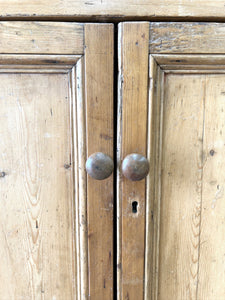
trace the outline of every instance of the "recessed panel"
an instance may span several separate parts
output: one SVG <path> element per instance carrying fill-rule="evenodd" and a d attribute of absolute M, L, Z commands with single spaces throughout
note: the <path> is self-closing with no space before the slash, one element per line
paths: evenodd
<path fill-rule="evenodd" d="M 73 204 L 74 198 L 72 154 L 72 136 L 70 120 L 70 94 L 67 74 L 24 74 L 0 74 L 0 118 L 1 122 L 0 131 L 0 189 L 1 193 L 0 204 L 0 253 L 1 259 L 0 278 L 1 284 L 0 299 L 73 299 L 75 292 L 75 270 L 74 219 Z"/>
<path fill-rule="evenodd" d="M 172 74 L 165 74 L 164 97 L 163 102 L 161 188 L 160 238 L 159 247 L 159 280 L 158 299 L 223 299 L 225 292 L 224 285 L 225 277 L 224 273 L 225 263 L 225 245 L 223 241 L 225 234 L 225 221 L 224 217 L 225 205 L 225 196 L 224 192 L 225 180 L 223 169 L 225 162 L 225 133 L 224 129 L 225 123 L 224 115 L 225 105 L 225 76 L 212 74 L 190 74 L 186 75 Z"/>

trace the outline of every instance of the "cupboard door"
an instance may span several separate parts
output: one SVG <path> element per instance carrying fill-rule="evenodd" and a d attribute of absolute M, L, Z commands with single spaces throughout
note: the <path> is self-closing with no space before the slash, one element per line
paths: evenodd
<path fill-rule="evenodd" d="M 119 53 L 119 85 L 118 108 L 118 133 L 117 145 L 119 150 L 117 160 L 119 168 L 117 179 L 117 210 L 118 228 L 117 232 L 118 236 L 117 240 L 118 250 L 118 270 L 117 275 L 118 285 L 118 299 L 142 299 L 143 295 L 143 286 L 145 231 L 145 203 L 146 199 L 145 180 L 139 181 L 132 181 L 123 176 L 121 170 L 121 162 L 128 154 L 137 153 L 146 157 L 147 143 L 147 114 L 148 60 L 148 47 L 149 23 L 126 23 L 120 24 L 119 31 L 120 44 Z"/>
<path fill-rule="evenodd" d="M 119 29 L 119 98 L 118 121 L 119 136 L 117 141 L 118 153 L 117 191 L 118 239 L 118 299 L 161 299 L 223 299 L 225 294 L 225 245 L 224 241 L 225 233 L 225 176 L 223 170 L 225 159 L 225 120 L 224 115 L 225 101 L 225 24 L 217 23 L 134 22 L 136 23 L 121 23 Z M 124 176 L 124 157 L 131 153 L 138 153 L 146 156 L 149 162 L 149 175 L 141 181 L 131 181 Z M 137 209 L 133 210 L 134 201 Z"/>
<path fill-rule="evenodd" d="M 113 299 L 113 180 L 111 176 L 103 181 L 98 181 L 86 176 L 85 165 L 87 157 L 94 152 L 103 152 L 113 158 L 113 24 L 87 24 L 48 22 L 0 22 L 0 117 L 1 121 L 0 132 L 0 241 L 1 266 L 0 271 L 0 300 L 16 299 Z"/>

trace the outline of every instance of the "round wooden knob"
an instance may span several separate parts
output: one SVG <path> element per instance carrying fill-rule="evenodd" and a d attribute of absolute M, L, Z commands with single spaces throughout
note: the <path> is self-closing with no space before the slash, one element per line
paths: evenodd
<path fill-rule="evenodd" d="M 141 180 L 146 177 L 149 171 L 149 163 L 147 159 L 143 156 L 139 154 L 133 153 L 126 156 L 122 163 L 122 169 L 123 175 L 127 178 L 132 181 L 137 181 Z"/>
<path fill-rule="evenodd" d="M 90 156 L 89 157 L 86 162 L 86 170 L 89 175 L 93 178 L 98 180 L 102 180 L 108 178 L 111 174 L 113 171 L 113 166 L 114 168 L 113 161 L 108 155 L 107 155 L 101 152 L 96 152 L 98 153 L 95 153 Z"/>

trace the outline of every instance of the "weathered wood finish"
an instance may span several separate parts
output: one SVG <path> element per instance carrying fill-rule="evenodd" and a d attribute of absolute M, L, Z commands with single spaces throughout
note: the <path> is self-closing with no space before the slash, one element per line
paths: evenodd
<path fill-rule="evenodd" d="M 144 300 L 153 299 L 157 299 L 158 287 L 159 256 L 160 221 L 161 203 L 161 173 L 162 145 L 163 105 L 163 97 L 164 91 L 163 87 L 164 79 L 164 73 L 154 59 L 150 54 L 149 63 L 149 104 L 148 117 L 147 156 L 150 163 L 150 167 L 149 176 L 146 181 L 146 232 L 145 257 Z"/>
<path fill-rule="evenodd" d="M 178 1 L 172 0 L 139 0 L 138 2 L 134 0 L 112 0 L 97 1 L 91 0 L 88 1 L 84 0 L 71 0 L 41 1 L 13 0 L 9 3 L 4 0 L 0 0 L 1 13 L 0 17 L 5 19 L 10 18 L 18 18 L 22 19 L 29 18 L 38 19 L 42 18 L 49 19 L 57 19 L 61 18 L 66 19 L 73 19 L 74 21 L 87 20 L 111 20 L 119 19 L 120 21 L 128 19 L 130 20 L 139 19 L 152 20 L 161 18 L 182 19 L 180 18 L 191 19 L 215 19 L 217 18 L 225 20 L 224 1 L 222 0 L 197 0 L 193 1 L 187 0 L 182 0 Z"/>
<path fill-rule="evenodd" d="M 207 54 L 219 54 L 224 53 L 225 23 L 210 23 L 166 22 L 151 22 L 150 25 L 150 42 L 149 46 L 151 54 L 157 53 L 158 54 L 162 53 L 169 54 L 183 53 L 184 54 L 198 54 L 202 53 Z"/>
<path fill-rule="evenodd" d="M 225 264 L 224 255 L 225 249 L 223 238 L 225 229 L 223 212 L 225 199 L 223 191 L 224 180 L 221 168 L 223 164 L 224 149 L 224 111 L 223 99 L 224 95 L 224 74 L 217 74 L 224 71 L 224 47 L 225 33 L 223 24 L 202 24 L 182 24 L 181 28 L 187 28 L 192 34 L 184 35 L 181 31 L 176 33 L 172 30 L 165 33 L 165 23 L 159 23 L 150 25 L 150 37 L 154 43 L 149 45 L 154 54 L 150 56 L 150 105 L 153 105 L 151 115 L 149 109 L 149 157 L 153 156 L 147 188 L 148 193 L 146 207 L 147 220 L 145 269 L 145 299 L 222 299 L 225 293 L 224 284 L 224 272 Z M 220 43 L 212 43 L 209 51 L 207 39 L 211 40 L 208 34 L 215 29 Z M 177 24 L 168 24 L 168 29 L 177 28 Z M 202 31 L 202 43 L 197 39 Z M 156 45 L 155 40 L 162 41 L 161 46 Z M 151 32 L 160 28 L 154 37 Z M 152 192 L 151 183 L 154 183 L 155 192 Z"/>
<path fill-rule="evenodd" d="M 74 239 L 74 220 L 73 169 L 71 147 L 70 100 L 68 82 L 68 74 L 53 74 L 49 75 L 43 74 L 1 74 L 0 92 L 2 101 L 1 110 L 1 120 L 4 120 L 0 130 L 1 142 L 1 169 L 7 175 L 1 179 L 1 241 L 0 252 L 2 257 L 0 276 L 1 282 L 0 299 L 17 299 L 21 298 L 28 299 L 45 297 L 50 298 L 66 298 L 71 299 L 76 292 L 76 274 L 75 270 L 76 262 L 76 253 Z"/>
<path fill-rule="evenodd" d="M 142 23 L 124 23 L 119 25 L 119 82 L 118 117 L 118 144 L 117 142 L 118 154 L 117 161 L 118 165 L 117 182 L 118 192 L 117 196 L 118 226 L 118 267 L 118 299 L 128 299 L 130 300 L 143 299 L 144 281 L 144 260 L 145 238 L 145 179 L 138 182 L 132 182 L 123 176 L 121 170 L 121 166 L 122 160 L 130 153 L 138 153 L 146 157 L 147 145 L 147 127 L 148 105 L 148 93 L 147 89 L 148 83 L 148 53 L 149 31 L 149 23 L 144 22 Z M 132 212 L 132 203 L 137 201 L 137 213 Z"/>
<path fill-rule="evenodd" d="M 68 22 L 20 22 L 0 22 L 0 48 L 2 53 L 34 54 L 84 54 L 84 26 L 83 24 Z M 75 41 L 72 44 L 71 41 Z"/>
<path fill-rule="evenodd" d="M 202 183 L 203 181 L 202 196 L 201 225 L 200 256 L 199 259 L 199 268 L 198 299 L 223 299 L 225 294 L 225 272 L 225 244 L 224 240 L 225 234 L 225 197 L 224 193 L 225 181 L 224 171 L 223 167 L 225 162 L 225 135 L 224 128 L 225 124 L 224 113 L 225 88 L 224 90 L 225 75 L 216 75 L 212 74 L 205 76 L 205 111 L 203 145 L 204 165 Z"/>
<path fill-rule="evenodd" d="M 172 54 L 153 54 L 151 55 L 160 66 L 162 68 L 163 65 L 170 66 L 173 70 L 175 65 L 182 65 L 181 70 L 185 65 L 189 66 L 191 65 L 196 67 L 196 65 L 198 65 L 198 69 L 203 65 L 207 65 L 209 69 L 210 67 L 215 69 L 215 65 L 217 69 L 218 68 L 225 65 L 225 55 L 223 54 L 200 54 L 196 55 L 186 54 L 176 54 L 170 53 Z"/>
<path fill-rule="evenodd" d="M 114 29 L 112 24 L 85 24 L 85 86 L 87 131 L 87 157 L 96 152 L 102 152 L 113 158 L 113 120 L 113 47 Z M 98 181 L 88 176 L 87 183 L 87 197 L 88 229 L 89 287 L 89 293 L 92 299 L 112 299 L 113 295 L 113 207 L 114 203 L 113 190 L 113 175 L 103 181 Z"/>
<path fill-rule="evenodd" d="M 75 129 L 79 124 L 79 130 L 74 131 L 73 145 L 74 147 L 74 160 L 77 161 L 77 167 L 74 173 L 74 178 L 76 195 L 75 202 L 75 208 L 77 224 L 76 231 L 77 257 L 80 257 L 77 260 L 77 299 L 87 299 L 89 290 L 88 287 L 88 242 L 87 235 L 88 231 L 87 224 L 87 177 L 85 168 L 86 156 L 86 121 L 87 123 L 85 112 L 85 75 L 84 56 L 76 63 L 76 81 L 71 80 L 72 92 L 73 92 L 72 97 L 76 99 L 76 105 L 73 106 L 73 124 Z"/>
<path fill-rule="evenodd" d="M 174 297 L 178 299 L 202 299 L 206 297 L 214 299 L 222 299 L 225 292 L 224 287 L 224 245 L 221 241 L 224 234 L 223 201 L 224 197 L 223 190 L 223 179 L 218 174 L 219 166 L 223 164 L 223 128 L 224 124 L 223 119 L 223 84 L 225 75 L 203 74 L 194 74 L 190 73 L 185 75 L 173 74 L 167 74 L 165 79 L 163 104 L 162 160 L 160 211 L 160 226 L 158 254 L 154 259 L 159 261 L 152 264 L 160 266 L 156 274 L 159 283 L 152 287 L 158 290 L 157 294 L 153 295 L 153 299 L 162 299 Z M 214 109 L 216 113 L 211 116 Z M 154 284 L 154 275 L 152 280 Z"/>
<path fill-rule="evenodd" d="M 0 129 L 0 167 L 1 215 L 0 234 L 1 240 L 0 251 L 2 259 L 0 271 L 1 286 L 0 291 L 0 299 L 89 299 L 112 299 L 113 279 L 113 248 L 112 244 L 113 228 L 112 215 L 113 187 L 112 178 L 106 182 L 94 187 L 95 183 L 88 182 L 85 167 L 87 152 L 93 150 L 92 144 L 113 156 L 113 128 L 112 124 L 113 112 L 112 100 L 113 96 L 113 26 L 106 24 L 94 25 L 88 24 L 29 22 L 29 26 L 23 22 L 0 22 L 1 43 L 0 48 L 0 88 L 1 102 L 0 115 L 3 123 Z M 92 113 L 91 106 L 96 113 L 100 105 L 103 118 L 101 134 L 92 135 L 95 117 Z M 32 40 L 37 41 L 38 49 L 34 49 Z M 99 37 L 103 39 L 101 44 L 96 47 Z M 99 202 L 100 196 L 105 205 Z"/>
<path fill-rule="evenodd" d="M 158 299 L 172 298 L 179 299 L 186 299 L 184 298 L 196 299 L 198 279 L 200 235 L 202 189 L 202 175 L 203 165 L 202 144 L 203 126 L 205 75 L 194 75 L 188 74 L 184 79 L 184 75 L 170 75 L 168 74 L 165 79 L 165 84 L 164 88 L 165 92 L 163 101 L 164 105 L 162 143 L 161 205 L 160 224 L 159 265 L 159 271 L 158 276 L 159 280 Z"/>

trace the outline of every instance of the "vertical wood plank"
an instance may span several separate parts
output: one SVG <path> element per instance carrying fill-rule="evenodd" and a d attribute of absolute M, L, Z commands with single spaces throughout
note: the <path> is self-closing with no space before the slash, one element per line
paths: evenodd
<path fill-rule="evenodd" d="M 144 261 L 145 239 L 145 180 L 138 182 L 132 182 L 121 175 L 120 170 L 121 163 L 125 156 L 131 153 L 138 153 L 146 156 L 147 140 L 148 96 L 148 54 L 149 32 L 149 22 L 135 22 L 133 23 L 123 23 L 119 25 L 119 87 L 118 120 L 118 174 L 117 176 L 118 196 L 117 202 L 118 218 L 118 280 L 119 284 L 118 299 L 125 299 L 130 300 L 143 299 L 144 281 Z M 136 214 L 132 212 L 132 201 L 138 201 L 138 210 Z"/>
<path fill-rule="evenodd" d="M 146 186 L 146 222 L 145 271 L 145 292 L 144 297 L 145 300 L 152 299 L 156 300 L 158 293 L 158 280 L 159 258 L 159 254 L 160 222 L 161 186 L 161 170 L 162 148 L 163 111 L 164 87 L 164 73 L 150 54 L 150 77 L 149 100 L 148 134 L 148 158 L 150 162 L 150 168 L 149 175 Z"/>
<path fill-rule="evenodd" d="M 95 152 L 103 152 L 113 158 L 113 74 L 113 49 L 114 30 L 112 24 L 85 24 L 85 81 L 86 103 L 87 144 L 87 157 Z M 96 300 L 103 299 L 112 299 L 113 295 L 113 200 L 113 175 L 103 181 L 99 181 L 95 180 L 90 177 L 87 178 L 87 203 L 88 225 L 89 283 L 89 297 Z"/>
<path fill-rule="evenodd" d="M 77 300 L 87 299 L 88 295 L 88 250 L 87 227 L 87 179 L 85 167 L 86 159 L 86 122 L 85 99 L 85 89 L 84 66 L 84 56 L 76 63 L 76 75 L 73 67 L 71 74 L 71 79 L 73 106 L 73 113 L 74 131 L 74 136 L 73 140 L 74 144 L 74 160 L 77 164 L 75 171 L 75 185 L 76 195 L 75 204 L 77 225 L 76 228 L 77 257 L 79 258 L 77 261 L 77 281 L 76 283 L 78 292 L 77 293 Z"/>
<path fill-rule="evenodd" d="M 225 75 L 207 75 L 206 84 L 205 119 L 204 142 L 204 150 L 205 160 L 203 178 L 202 207 L 201 218 L 201 234 L 200 249 L 199 270 L 198 293 L 198 299 L 224 299 L 225 291 L 225 244 L 224 240 L 225 236 L 225 175 L 224 171 L 225 155 L 225 122 L 224 118 L 225 104 L 225 90 L 224 85 Z"/>
<path fill-rule="evenodd" d="M 74 220 L 75 220 L 73 203 L 74 199 L 73 168 L 71 161 L 71 135 L 72 137 L 70 115 L 71 111 L 70 94 L 67 74 L 26 74 L 0 74 L 0 86 L 1 104 L 0 117 L 3 122 L 0 128 L 0 172 L 6 174 L 0 177 L 0 236 L 1 240 L 0 249 L 1 258 L 0 278 L 1 282 L 0 299 L 64 299 L 73 299 L 76 293 L 75 276 L 76 261 Z"/>
<path fill-rule="evenodd" d="M 158 299 L 197 299 L 198 264 L 199 256 L 200 234 L 201 205 L 202 195 L 203 149 L 203 132 L 204 112 L 205 90 L 205 75 L 166 75 L 164 103 L 162 143 L 161 190 L 160 235 L 159 254 L 159 280 Z"/>

